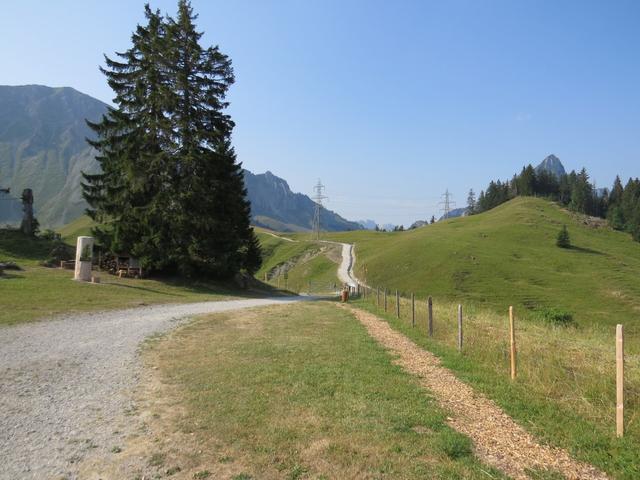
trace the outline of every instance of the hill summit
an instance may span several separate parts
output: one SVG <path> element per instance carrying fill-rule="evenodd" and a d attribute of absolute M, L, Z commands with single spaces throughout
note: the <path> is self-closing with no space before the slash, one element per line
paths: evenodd
<path fill-rule="evenodd" d="M 541 171 L 545 171 L 552 174 L 558 178 L 567 173 L 560 159 L 553 154 L 551 154 L 544 159 L 535 169 L 536 173 L 538 173 Z"/>

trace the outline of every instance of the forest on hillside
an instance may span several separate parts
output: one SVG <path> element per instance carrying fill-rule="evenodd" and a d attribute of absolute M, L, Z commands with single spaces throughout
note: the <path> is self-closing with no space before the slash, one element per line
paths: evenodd
<path fill-rule="evenodd" d="M 468 214 L 477 214 L 491 209 L 517 196 L 531 196 L 547 198 L 558 202 L 573 211 L 596 217 L 606 218 L 613 229 L 629 232 L 636 241 L 640 241 L 640 178 L 630 178 L 624 187 L 619 176 L 615 178 L 612 188 L 597 189 L 584 168 L 579 172 L 572 171 L 567 174 L 556 175 L 545 170 L 537 171 L 530 164 L 508 181 L 491 181 L 486 189 L 481 192 L 476 200 L 473 190 L 469 191 L 468 203 Z"/>

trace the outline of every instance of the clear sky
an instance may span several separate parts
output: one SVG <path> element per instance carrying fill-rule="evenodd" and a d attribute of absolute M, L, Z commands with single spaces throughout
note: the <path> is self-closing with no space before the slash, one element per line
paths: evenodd
<path fill-rule="evenodd" d="M 238 156 L 246 168 L 258 173 L 268 170 L 288 180 L 292 190 L 310 194 L 318 177 L 326 184 L 327 206 L 352 220 L 370 218 L 382 223 L 405 223 L 438 215 L 439 196 L 448 188 L 462 207 L 469 189 L 481 190 L 493 178 L 508 178 L 526 163 L 535 164 L 554 152 L 568 169 L 586 167 L 599 186 L 609 186 L 618 172 L 624 178 L 640 175 L 640 1 L 479 0 L 457 1 L 297 0 L 293 1 L 243 0 L 193 0 L 205 44 L 218 44 L 233 60 L 237 81 L 230 94 L 230 112 L 237 124 L 234 136 Z M 38 84 L 70 86 L 109 103 L 112 95 L 98 68 L 104 54 L 128 48 L 130 33 L 143 17 L 143 0 L 0 0 L 0 85 Z M 177 0 L 152 1 L 151 6 L 173 14 Z"/>

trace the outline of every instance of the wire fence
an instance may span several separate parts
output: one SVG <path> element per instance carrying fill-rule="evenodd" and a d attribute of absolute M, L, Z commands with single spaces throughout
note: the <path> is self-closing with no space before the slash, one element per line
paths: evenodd
<path fill-rule="evenodd" d="M 386 288 L 357 285 L 355 293 L 375 310 L 388 317 L 394 317 L 405 326 L 415 330 L 415 334 L 472 360 L 473 364 L 507 382 L 513 381 L 529 389 L 533 395 L 554 401 L 560 406 L 606 428 L 610 428 L 623 406 L 626 433 L 640 439 L 638 423 L 640 412 L 640 356 L 635 345 L 631 345 L 633 353 L 618 358 L 616 352 L 618 339 L 614 325 L 609 333 L 601 328 L 553 325 L 541 322 L 519 320 L 517 310 L 511 319 L 507 309 L 503 315 L 470 304 L 466 305 L 408 294 Z M 624 368 L 624 375 L 620 376 L 620 368 Z M 622 433 L 618 425 L 618 435 Z"/>

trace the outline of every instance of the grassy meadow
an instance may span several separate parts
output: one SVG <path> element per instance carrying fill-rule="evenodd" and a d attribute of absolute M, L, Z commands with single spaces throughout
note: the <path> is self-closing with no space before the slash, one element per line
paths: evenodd
<path fill-rule="evenodd" d="M 91 236 L 91 229 L 95 226 L 95 222 L 91 218 L 86 215 L 80 217 L 56 230 L 61 236 L 64 242 L 70 245 L 76 246 L 76 240 L 78 236 Z"/>
<path fill-rule="evenodd" d="M 51 242 L 42 239 L 26 238 L 17 232 L 0 230 L 0 261 L 14 261 L 22 268 L 18 271 L 8 270 L 0 278 L 0 325 L 8 325 L 52 317 L 56 315 L 132 307 L 155 303 L 175 303 L 218 300 L 244 295 L 241 291 L 219 283 L 191 281 L 175 279 L 123 279 L 104 273 L 98 273 L 101 279 L 101 284 L 92 284 L 73 281 L 73 271 L 46 267 L 39 265 L 48 255 L 52 247 Z"/>
<path fill-rule="evenodd" d="M 416 379 L 404 372 L 351 314 L 326 302 L 317 302 L 215 315 L 199 319 L 152 345 L 147 354 L 148 365 L 155 369 L 174 396 L 161 402 L 185 413 L 174 422 L 174 428 L 198 448 L 175 441 L 164 431 L 162 440 L 150 440 L 153 449 L 148 453 L 164 460 L 164 468 L 180 468 L 185 479 L 207 471 L 209 478 L 260 479 L 337 478 L 424 478 L 471 479 L 504 478 L 501 474 L 479 463 L 472 453 L 470 440 L 446 426 L 446 412 L 441 411 L 433 399 L 418 386 Z"/>
<path fill-rule="evenodd" d="M 325 238 L 356 244 L 356 274 L 370 285 L 389 288 L 387 320 L 426 348 L 440 355 L 450 369 L 500 404 L 526 428 L 554 444 L 563 446 L 580 458 L 599 466 L 617 478 L 640 478 L 640 278 L 640 246 L 625 233 L 612 230 L 585 217 L 570 213 L 547 201 L 533 198 L 518 198 L 491 211 L 476 216 L 452 219 L 412 231 L 387 233 L 363 231 L 325 234 Z M 615 439 L 615 324 L 625 325 L 625 439 Z M 518 377 L 514 383 L 509 378 L 509 350 L 508 305 L 515 306 L 517 327 Z M 426 296 L 434 297 L 436 333 L 430 340 L 426 333 Z M 463 305 L 465 346 L 461 355 L 456 348 L 458 302 Z M 561 225 L 568 225 L 573 248 L 561 249 L 554 244 Z M 416 293 L 418 324 L 411 328 L 409 296 Z M 395 320 L 394 290 L 402 292 L 402 321 Z M 378 310 L 369 301 L 363 307 Z"/>
<path fill-rule="evenodd" d="M 629 234 L 612 230 L 605 226 L 590 226 L 584 217 L 572 214 L 545 200 L 532 198 L 517 198 L 490 211 L 469 217 L 451 219 L 411 231 L 386 233 L 361 231 L 326 234 L 327 238 L 356 244 L 356 275 L 364 280 L 366 267 L 367 284 L 415 294 L 422 298 L 430 295 L 438 299 L 472 304 L 503 312 L 511 305 L 516 306 L 523 316 L 534 317 L 550 309 L 557 309 L 571 314 L 577 324 L 609 327 L 623 322 L 628 330 L 639 331 L 640 321 L 640 243 L 633 241 Z M 562 225 L 568 225 L 573 249 L 562 249 L 555 246 L 556 236 Z"/>

